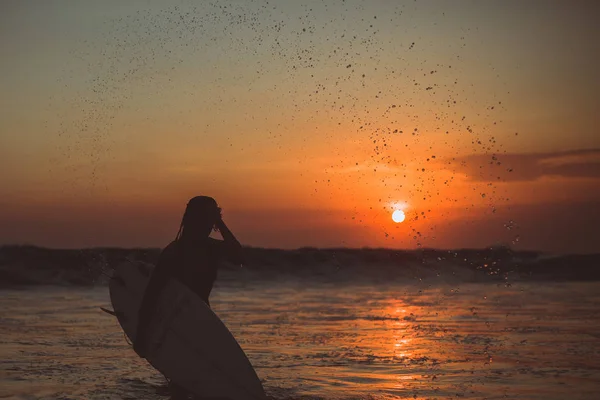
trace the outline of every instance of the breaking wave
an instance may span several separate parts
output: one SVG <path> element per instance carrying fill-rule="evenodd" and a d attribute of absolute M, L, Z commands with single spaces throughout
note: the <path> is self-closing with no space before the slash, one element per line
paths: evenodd
<path fill-rule="evenodd" d="M 506 247 L 493 247 L 484 249 L 437 250 L 433 249 L 408 250 L 332 248 L 328 249 L 304 248 L 294 250 L 245 248 L 246 263 L 243 267 L 226 264 L 221 267 L 218 278 L 223 281 L 238 279 L 242 276 L 260 280 L 283 279 L 307 279 L 337 282 L 395 282 L 421 280 L 453 282 L 502 282 L 507 283 L 523 280 L 548 280 L 559 281 L 600 280 L 600 254 L 587 254 L 554 256 L 532 251 L 514 251 Z M 155 264 L 161 249 L 94 248 L 77 250 L 63 249 L 53 249 L 24 245 L 0 246 L 0 287 L 39 285 L 64 285 L 87 286 L 104 285 L 117 265 L 126 262 Z"/>

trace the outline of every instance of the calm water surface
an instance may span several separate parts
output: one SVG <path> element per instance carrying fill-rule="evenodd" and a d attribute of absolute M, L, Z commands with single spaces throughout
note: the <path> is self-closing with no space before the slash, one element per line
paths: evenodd
<path fill-rule="evenodd" d="M 600 389 L 600 283 L 563 283 L 515 284 L 509 288 L 490 283 L 454 286 L 420 287 L 398 284 L 333 284 L 293 281 L 274 282 L 221 283 L 210 300 L 214 308 L 246 351 L 269 395 L 277 399 L 444 399 L 452 398 L 486 399 L 597 399 Z M 3 290 L 0 301 L 0 398 L 45 399 L 166 399 L 164 378 L 132 351 L 115 319 L 99 310 L 98 306 L 110 306 L 107 287 L 77 288 L 40 287 L 23 290 Z"/>

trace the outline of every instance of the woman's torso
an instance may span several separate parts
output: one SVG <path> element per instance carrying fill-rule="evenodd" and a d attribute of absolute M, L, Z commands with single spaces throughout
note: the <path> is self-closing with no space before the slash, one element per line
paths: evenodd
<path fill-rule="evenodd" d="M 207 238 L 206 242 L 201 242 L 187 243 L 183 241 L 175 241 L 170 244 L 163 250 L 166 256 L 162 258 L 160 267 L 166 269 L 171 277 L 177 279 L 199 295 L 204 301 L 208 303 L 208 297 L 215 281 L 217 277 L 217 273 L 220 257 L 217 241 L 213 239 Z"/>

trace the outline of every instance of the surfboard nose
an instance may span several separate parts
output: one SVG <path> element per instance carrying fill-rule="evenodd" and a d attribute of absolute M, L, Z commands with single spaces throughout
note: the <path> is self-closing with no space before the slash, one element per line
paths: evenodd
<path fill-rule="evenodd" d="M 116 282 L 120 285 L 124 287 L 126 287 L 126 285 L 124 279 L 117 275 L 114 276 L 110 279 Z"/>

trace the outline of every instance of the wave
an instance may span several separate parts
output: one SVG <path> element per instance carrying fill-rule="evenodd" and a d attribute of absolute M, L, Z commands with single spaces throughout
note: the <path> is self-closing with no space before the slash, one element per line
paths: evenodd
<path fill-rule="evenodd" d="M 493 247 L 482 249 L 439 250 L 435 249 L 403 250 L 365 248 L 360 249 L 340 248 L 303 248 L 295 250 L 270 249 L 247 247 L 245 251 L 246 264 L 242 267 L 224 263 L 220 270 L 219 281 L 233 281 L 244 275 L 260 280 L 299 279 L 308 279 L 332 282 L 400 282 L 404 280 L 417 280 L 464 282 L 494 281 L 507 283 L 526 280 L 579 281 L 600 280 L 600 254 L 587 254 L 552 256 L 535 251 L 514 251 L 507 247 Z M 9 287 L 36 285 L 67 285 L 84 286 L 105 285 L 112 271 L 118 265 L 125 262 L 155 264 L 161 249 L 151 248 L 95 248 L 74 250 L 68 249 L 54 249 L 25 245 L 0 246 L 0 287 Z"/>

